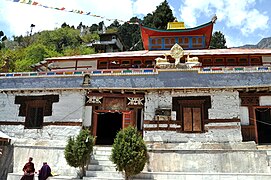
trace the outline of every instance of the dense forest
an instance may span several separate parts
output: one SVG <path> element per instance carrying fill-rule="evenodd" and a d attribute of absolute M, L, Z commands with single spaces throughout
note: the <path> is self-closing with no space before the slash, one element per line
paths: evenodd
<path fill-rule="evenodd" d="M 0 72 L 13 72 L 32 71 L 30 66 L 50 57 L 68 56 L 90 54 L 95 53 L 94 49 L 86 45 L 99 39 L 99 33 L 105 29 L 108 32 L 115 32 L 119 34 L 124 44 L 126 50 L 142 50 L 143 48 L 140 35 L 140 30 L 138 24 L 139 22 L 145 26 L 161 29 L 166 29 L 167 23 L 174 21 L 175 18 L 167 1 L 166 0 L 157 6 L 155 11 L 146 15 L 143 19 L 139 19 L 136 17 L 132 17 L 128 22 L 121 24 L 117 21 L 115 21 L 106 28 L 103 21 L 97 24 L 93 24 L 90 26 L 85 25 L 80 22 L 77 27 L 71 26 L 65 22 L 58 28 L 54 30 L 48 30 L 37 32 L 32 34 L 32 31 L 28 32 L 26 36 L 15 36 L 11 39 L 7 39 L 3 31 L 0 31 Z M 224 38 L 222 33 L 218 34 Z M 227 43 L 223 41 L 224 46 Z"/>

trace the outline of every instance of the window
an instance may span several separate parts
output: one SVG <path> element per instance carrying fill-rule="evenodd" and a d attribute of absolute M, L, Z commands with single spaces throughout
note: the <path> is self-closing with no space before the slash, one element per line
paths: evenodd
<path fill-rule="evenodd" d="M 261 65 L 261 61 L 260 58 L 256 57 L 253 57 L 250 59 L 251 65 Z"/>
<path fill-rule="evenodd" d="M 108 64 L 107 61 L 99 61 L 98 69 L 107 69 Z"/>
<path fill-rule="evenodd" d="M 239 61 L 238 65 L 248 65 L 248 59 L 246 58 L 239 58 L 238 63 Z"/>
<path fill-rule="evenodd" d="M 213 63 L 211 58 L 204 58 L 202 61 L 202 65 L 205 66 L 212 66 Z"/>
<path fill-rule="evenodd" d="M 226 61 L 227 65 L 232 66 L 230 65 L 234 66 L 232 65 L 237 65 L 236 58 L 227 58 Z"/>
<path fill-rule="evenodd" d="M 203 132 L 204 130 L 204 120 L 209 118 L 208 117 L 208 109 L 211 107 L 210 102 L 210 97 L 208 96 L 202 96 L 200 97 L 179 97 L 173 98 L 173 109 L 178 112 L 177 113 L 177 121 L 181 121 L 182 127 L 182 131 L 185 132 Z"/>
<path fill-rule="evenodd" d="M 224 65 L 224 59 L 222 58 L 216 58 L 214 61 L 214 66 L 219 65 Z"/>
<path fill-rule="evenodd" d="M 43 96 L 16 96 L 15 99 L 15 104 L 20 104 L 19 112 L 19 116 L 24 116 L 25 118 L 25 124 L 24 124 L 26 129 L 41 129 L 43 126 L 44 116 L 51 116 L 52 114 L 52 104 L 59 101 L 59 96 L 57 95 L 45 95 Z"/>
<path fill-rule="evenodd" d="M 153 60 L 145 60 L 145 64 L 146 68 L 153 68 L 154 67 L 153 63 L 154 64 Z"/>

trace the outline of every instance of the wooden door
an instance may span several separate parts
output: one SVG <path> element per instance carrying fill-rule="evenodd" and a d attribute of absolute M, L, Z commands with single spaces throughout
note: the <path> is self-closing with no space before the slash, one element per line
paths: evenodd
<path fill-rule="evenodd" d="M 129 125 L 133 126 L 134 124 L 133 111 L 124 111 L 122 112 L 123 114 L 122 127 L 123 129 L 129 126 Z"/>

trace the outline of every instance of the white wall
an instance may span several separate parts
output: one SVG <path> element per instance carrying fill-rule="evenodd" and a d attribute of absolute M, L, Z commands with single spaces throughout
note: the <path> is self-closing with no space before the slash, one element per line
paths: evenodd
<path fill-rule="evenodd" d="M 271 106 L 271 96 L 260 96 L 259 99 L 259 105 L 262 106 Z"/>
<path fill-rule="evenodd" d="M 15 104 L 15 96 L 18 95 L 24 96 L 45 95 L 59 95 L 59 102 L 53 103 L 52 110 L 52 116 L 44 116 L 44 122 L 82 122 L 84 111 L 84 93 L 80 91 L 55 91 L 57 92 L 45 93 L 47 92 L 36 93 L 26 92 L 17 94 L 13 93 L 7 94 L 0 94 L 0 102 L 2 106 L 0 106 L 0 111 L 1 115 L 0 117 L 0 121 L 17 122 L 25 122 L 25 117 L 19 117 L 19 105 Z M 45 126 L 41 129 L 24 129 L 24 125 L 1 125 L 0 130 L 2 131 L 14 139 L 33 139 L 62 140 L 66 140 L 68 136 L 72 136 L 78 133 L 82 126 Z"/>
<path fill-rule="evenodd" d="M 41 129 L 24 129 L 24 125 L 0 125 L 0 130 L 8 135 L 12 138 L 12 143 L 14 146 L 14 166 L 13 168 L 14 172 L 21 172 L 23 165 L 26 163 L 29 156 L 33 157 L 36 165 L 36 170 L 39 170 L 43 161 L 47 161 L 51 166 L 54 173 L 61 173 L 61 175 L 76 175 L 76 169 L 68 166 L 64 157 L 64 149 L 67 143 L 69 136 L 77 136 L 82 126 L 65 125 L 67 126 L 59 125 L 53 125 L 45 126 Z M 81 122 L 84 117 L 85 97 L 85 91 L 65 91 L 43 92 L 26 92 L 24 93 L 10 93 L 8 94 L 0 93 L 0 121 L 19 122 L 24 122 L 26 117 L 18 117 L 20 105 L 14 104 L 16 95 L 24 96 L 45 95 L 59 95 L 59 101 L 52 104 L 52 116 L 44 116 L 44 122 Z"/>
<path fill-rule="evenodd" d="M 211 107 L 208 111 L 209 119 L 229 119 L 240 118 L 240 114 L 239 95 L 237 91 L 222 91 L 218 90 L 216 91 L 208 91 L 202 92 L 192 91 L 188 92 L 178 91 L 170 92 L 172 91 L 158 92 L 151 92 L 145 95 L 145 105 L 144 120 L 153 120 L 155 114 L 154 112 L 156 108 L 172 108 L 172 98 L 175 97 L 200 96 L 211 96 Z M 242 140 L 240 122 L 231 122 L 233 123 L 225 122 L 226 123 L 220 122 L 222 123 L 210 123 L 204 126 L 208 131 L 204 133 L 178 133 L 174 131 L 144 131 L 144 140 L 151 142 L 186 142 L 190 141 L 199 142 L 241 142 Z M 214 128 L 220 126 L 224 126 L 235 127 L 233 128 Z M 144 127 L 151 127 L 156 125 L 149 124 L 145 124 Z"/>
<path fill-rule="evenodd" d="M 13 94 L 0 93 L 0 121 L 22 121 L 25 119 L 23 118 L 18 116 L 19 112 L 19 109 L 20 105 L 19 104 L 15 104 L 15 95 Z"/>

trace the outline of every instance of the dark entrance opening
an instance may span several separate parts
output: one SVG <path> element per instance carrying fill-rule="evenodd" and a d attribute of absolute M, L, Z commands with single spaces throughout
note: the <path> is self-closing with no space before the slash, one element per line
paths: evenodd
<path fill-rule="evenodd" d="M 120 112 L 113 112 L 115 113 L 109 112 L 105 112 L 107 113 L 102 113 L 98 114 L 97 125 L 97 131 L 96 135 L 97 137 L 96 141 L 96 145 L 112 145 L 114 141 L 114 139 L 118 131 L 122 129 L 122 113 Z"/>
<path fill-rule="evenodd" d="M 271 144 L 271 116 L 270 109 L 268 108 L 258 108 L 254 111 L 256 111 L 256 120 L 257 126 L 258 140 L 258 144 Z"/>

